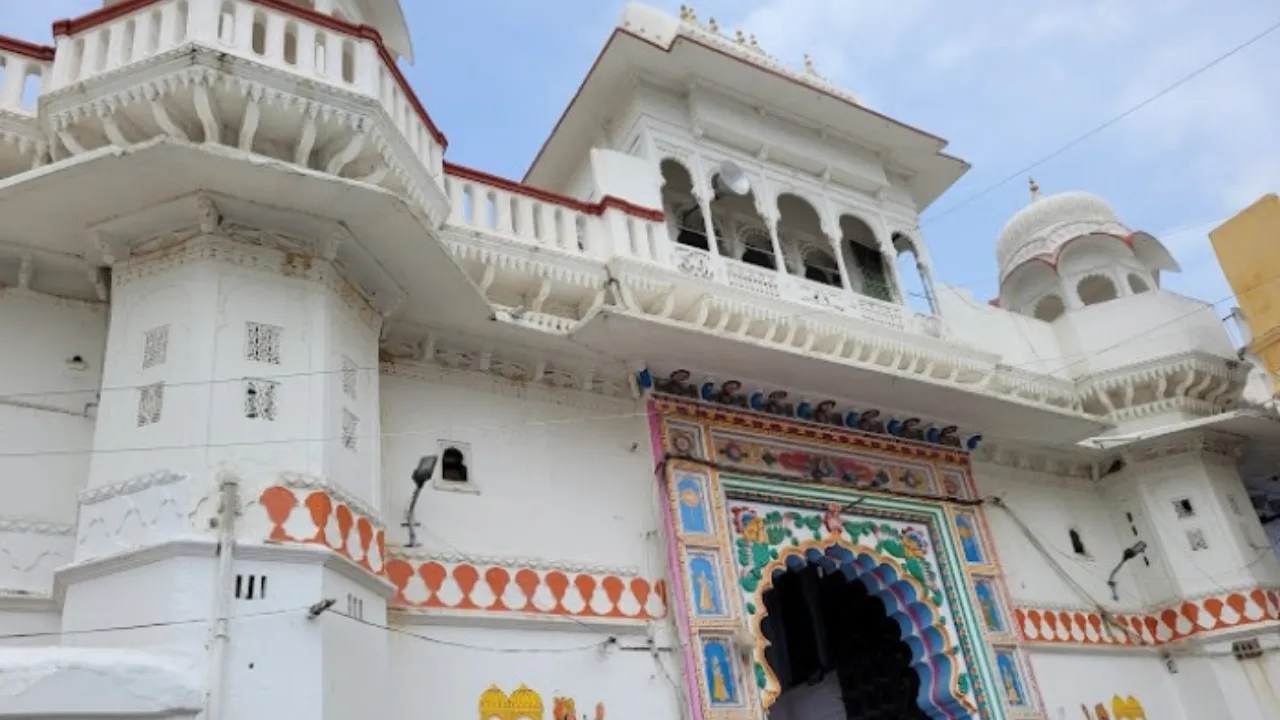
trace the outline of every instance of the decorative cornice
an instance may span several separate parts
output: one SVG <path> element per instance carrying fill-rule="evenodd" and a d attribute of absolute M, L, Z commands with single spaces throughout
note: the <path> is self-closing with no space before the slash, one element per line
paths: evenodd
<path fill-rule="evenodd" d="M 1238 437 L 1211 431 L 1179 433 L 1147 440 L 1139 440 L 1124 448 L 1121 454 L 1131 466 L 1191 453 L 1199 453 L 1205 456 L 1220 458 L 1234 463 L 1243 451 L 1246 441 Z"/>
<path fill-rule="evenodd" d="M 526 568 L 541 570 L 618 576 L 627 578 L 640 576 L 639 568 L 610 566 L 559 560 L 550 560 L 533 558 L 482 556 L 451 552 L 430 551 L 400 546 L 389 546 L 388 551 L 389 556 L 413 560 L 421 562 L 430 561 L 453 564 L 465 564 L 511 568 Z"/>
<path fill-rule="evenodd" d="M 75 536 L 76 529 L 74 525 L 23 517 L 0 517 L 0 533 L 10 533 L 49 536 Z"/>
<path fill-rule="evenodd" d="M 292 489 L 313 490 L 319 490 L 327 493 L 340 502 L 345 504 L 366 518 L 377 528 L 381 530 L 386 528 L 380 518 L 380 513 L 363 500 L 354 496 L 350 491 L 326 478 L 297 472 L 281 472 L 280 477 L 283 485 Z"/>
<path fill-rule="evenodd" d="M 620 367 L 611 372 L 607 368 L 593 369 L 547 356 L 531 359 L 519 355 L 472 349 L 463 341 L 447 338 L 439 338 L 433 333 L 417 342 L 404 339 L 402 333 L 395 333 L 384 345 L 384 359 L 380 367 L 382 373 L 392 377 L 465 385 L 473 389 L 518 398 L 612 413 L 639 411 L 636 398 L 632 394 L 628 375 Z M 536 358 L 537 352 L 526 353 Z"/>
<path fill-rule="evenodd" d="M 94 300 L 86 300 L 55 295 L 28 289 L 10 286 L 0 286 L 0 300 L 11 299 L 20 299 L 66 309 L 84 309 L 105 315 L 109 307 L 107 303 Z"/>
<path fill-rule="evenodd" d="M 1280 624 L 1280 590 L 1269 586 L 1224 591 L 1205 596 L 1189 598 L 1131 613 L 1109 611 L 1110 622 L 1096 609 L 1064 609 L 1036 606 L 1019 606 L 1013 610 L 1018 632 L 1024 642 L 1036 644 L 1152 648 L 1178 643 L 1216 639 L 1224 633 Z"/>
<path fill-rule="evenodd" d="M 238 236 L 233 233 L 229 236 L 198 235 L 173 246 L 162 247 L 121 263 L 113 273 L 113 291 L 121 290 L 136 281 L 189 264 L 203 262 L 218 262 L 241 269 L 310 282 L 323 286 L 336 295 L 364 326 L 375 331 L 381 329 L 382 317 L 331 262 L 316 258 L 304 264 L 289 263 L 287 251 L 256 243 L 244 236 Z"/>
<path fill-rule="evenodd" d="M 1021 471 L 1081 479 L 1092 479 L 1094 462 L 1102 453 L 1058 448 L 1039 447 L 1012 441 L 987 439 L 971 454 L 974 464 L 989 464 Z"/>
<path fill-rule="evenodd" d="M 121 482 L 88 488 L 79 492 L 79 501 L 81 505 L 90 505 L 104 502 L 116 497 L 138 493 L 156 487 L 170 485 L 187 480 L 189 476 L 168 470 L 161 470 L 136 476 Z"/>

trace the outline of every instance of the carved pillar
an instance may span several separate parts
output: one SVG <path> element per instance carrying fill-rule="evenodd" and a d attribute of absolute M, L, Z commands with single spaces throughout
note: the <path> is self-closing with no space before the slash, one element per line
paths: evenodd
<path fill-rule="evenodd" d="M 705 165 L 700 154 L 695 154 L 693 160 L 693 186 L 692 190 L 701 212 L 708 244 L 708 251 L 714 256 L 719 256 L 718 239 L 711 208 L 711 201 L 714 196 L 714 191 L 704 169 Z"/>

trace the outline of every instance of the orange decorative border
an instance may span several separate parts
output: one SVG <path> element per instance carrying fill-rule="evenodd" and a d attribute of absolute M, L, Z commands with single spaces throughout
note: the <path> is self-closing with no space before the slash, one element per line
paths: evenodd
<path fill-rule="evenodd" d="M 1222 630 L 1245 627 L 1261 623 L 1280 621 L 1280 588 L 1257 588 L 1180 602 L 1145 614 L 1113 614 L 1114 623 L 1108 623 L 1096 610 L 1065 610 L 1025 607 L 1014 608 L 1014 618 L 1019 635 L 1024 642 L 1040 644 L 1133 647 L 1155 647 Z"/>
<path fill-rule="evenodd" d="M 322 489 L 298 489 L 282 486 L 272 486 L 263 491 L 259 499 L 273 525 L 267 541 L 274 542 L 317 545 L 327 547 L 355 562 L 375 575 L 384 576 L 386 568 L 385 531 L 358 509 L 351 506 Z M 305 508 L 306 512 L 294 512 L 300 508 Z"/>
<path fill-rule="evenodd" d="M 665 581 L 586 570 L 579 572 L 549 568 L 495 564 L 474 564 L 469 562 L 395 557 L 386 563 L 386 576 L 398 589 L 389 606 L 405 609 L 436 609 L 481 612 L 504 612 L 563 617 L 647 621 L 666 617 L 667 590 Z"/>

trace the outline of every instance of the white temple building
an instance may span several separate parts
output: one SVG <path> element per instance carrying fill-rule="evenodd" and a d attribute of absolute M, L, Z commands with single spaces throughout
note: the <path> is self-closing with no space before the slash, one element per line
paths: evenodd
<path fill-rule="evenodd" d="M 794 69 L 708 19 L 631 4 L 521 182 L 449 163 L 446 138 L 396 66 L 412 56 L 408 27 L 396 0 L 119 0 L 53 27 L 53 47 L 0 36 L 0 719 L 331 719 L 629 720 L 1044 719 L 1275 720 L 1280 717 L 1280 564 L 1245 483 L 1274 477 L 1280 427 L 1266 403 L 1271 388 L 1238 353 L 1214 307 L 1160 288 L 1177 264 L 1158 238 L 1129 227 L 1101 197 L 1039 191 L 994 239 L 1001 292 L 991 304 L 941 283 L 918 217 L 968 170 L 939 137 L 884 116 L 807 68 Z M 919 285 L 929 312 L 912 310 L 904 288 Z"/>

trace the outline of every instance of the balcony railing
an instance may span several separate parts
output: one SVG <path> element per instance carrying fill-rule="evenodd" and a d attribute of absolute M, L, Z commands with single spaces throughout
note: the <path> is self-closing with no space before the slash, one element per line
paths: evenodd
<path fill-rule="evenodd" d="M 447 164 L 445 184 L 451 207 L 449 225 L 483 232 L 516 244 L 556 250 L 566 254 L 605 260 L 616 256 L 631 257 L 653 262 L 659 261 L 665 241 L 665 220 L 660 212 L 635 207 L 611 197 L 593 204 L 547 192 L 464 167 Z"/>
<path fill-rule="evenodd" d="M 889 287 L 873 288 L 864 287 L 864 293 L 812 281 L 805 278 L 711 254 L 703 250 L 674 243 L 672 253 L 675 269 L 688 276 L 723 283 L 731 287 L 769 297 L 783 299 L 838 312 L 879 326 L 942 339 L 946 336 L 945 326 L 939 318 L 918 314 L 898 304 L 867 294 L 872 292 L 889 298 Z"/>
<path fill-rule="evenodd" d="M 52 49 L 0 36 L 0 112 L 35 117 L 39 97 L 50 75 L 54 55 Z"/>
<path fill-rule="evenodd" d="M 278 0 L 136 0 L 104 8 L 87 16 L 55 24 L 57 47 L 49 90 L 55 91 L 106 75 L 189 44 L 196 44 L 277 69 L 311 82 L 327 85 L 378 101 L 416 157 L 432 176 L 441 176 L 445 140 L 419 102 L 375 31 Z"/>

